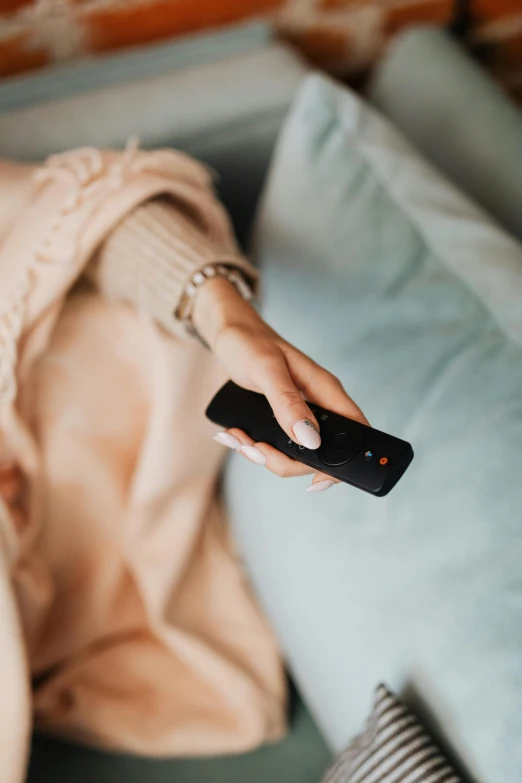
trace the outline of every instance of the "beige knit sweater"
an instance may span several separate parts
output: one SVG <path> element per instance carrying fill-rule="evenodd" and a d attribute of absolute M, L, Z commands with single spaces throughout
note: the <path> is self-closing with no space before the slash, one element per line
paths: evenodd
<path fill-rule="evenodd" d="M 177 204 L 163 197 L 148 201 L 134 209 L 111 233 L 92 262 L 88 271 L 89 276 L 106 298 L 114 300 L 126 301 L 148 314 L 170 333 L 180 336 L 186 332 L 174 315 L 184 289 L 193 273 L 210 263 L 222 261 L 239 268 L 255 288 L 257 281 L 256 269 L 239 253 L 231 228 L 223 243 L 218 243 L 210 234 L 200 217 L 189 214 L 182 204 Z M 216 210 L 222 208 L 212 194 L 210 201 Z"/>
<path fill-rule="evenodd" d="M 68 294 L 87 267 L 107 295 L 130 300 L 175 332 L 171 315 L 189 273 L 215 258 L 253 272 L 237 250 L 226 213 L 213 193 L 209 173 L 193 160 L 172 150 L 143 151 L 131 146 L 124 152 L 83 148 L 54 156 L 39 168 L 0 161 L 0 670 L 3 676 L 0 715 L 0 783 L 24 782 L 32 726 L 104 748 L 160 756 L 242 752 L 282 736 L 285 724 L 285 676 L 275 640 L 254 601 L 234 554 L 216 487 L 225 454 L 212 437 L 216 429 L 202 413 L 227 376 L 214 357 L 195 341 L 175 338 L 147 318 L 82 286 Z M 162 207 L 153 199 L 170 198 Z"/>

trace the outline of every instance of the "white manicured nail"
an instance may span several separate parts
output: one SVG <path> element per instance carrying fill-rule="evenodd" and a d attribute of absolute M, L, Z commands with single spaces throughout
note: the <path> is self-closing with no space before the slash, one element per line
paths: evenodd
<path fill-rule="evenodd" d="M 214 440 L 223 445 L 231 449 L 237 450 L 241 448 L 241 443 L 236 437 L 231 434 L 227 432 L 220 432 L 214 436 Z"/>
<path fill-rule="evenodd" d="M 318 492 L 324 491 L 328 489 L 334 485 L 334 481 L 330 480 L 322 480 L 322 481 L 314 483 L 309 487 L 306 490 L 307 493 Z"/>
<path fill-rule="evenodd" d="M 321 444 L 321 438 L 319 433 L 311 421 L 306 419 L 298 422 L 293 426 L 293 432 L 298 443 L 307 448 L 313 450 L 318 449 Z"/>
<path fill-rule="evenodd" d="M 266 458 L 264 454 L 260 450 L 255 447 L 251 446 L 241 446 L 240 451 L 244 453 L 247 458 L 253 462 L 259 465 L 266 465 Z"/>

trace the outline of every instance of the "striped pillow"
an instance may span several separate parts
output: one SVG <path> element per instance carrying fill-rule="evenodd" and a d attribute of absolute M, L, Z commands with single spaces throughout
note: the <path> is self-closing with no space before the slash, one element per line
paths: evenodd
<path fill-rule="evenodd" d="M 402 702 L 383 685 L 379 685 L 376 691 L 374 708 L 364 732 L 355 738 L 334 763 L 323 779 L 323 783 L 463 783 L 461 778 L 450 766 L 421 724 Z"/>

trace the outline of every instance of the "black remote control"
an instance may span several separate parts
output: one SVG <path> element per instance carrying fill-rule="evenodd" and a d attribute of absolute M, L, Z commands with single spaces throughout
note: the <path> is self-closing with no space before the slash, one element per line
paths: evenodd
<path fill-rule="evenodd" d="M 243 389 L 232 382 L 227 382 L 218 392 L 207 408 L 206 415 L 210 420 L 226 429 L 239 428 L 257 442 L 265 442 L 292 458 L 339 480 L 377 496 L 384 496 L 394 487 L 413 459 L 413 448 L 407 442 L 320 407 L 312 403 L 308 403 L 320 425 L 322 443 L 318 450 L 310 450 L 290 439 L 278 423 L 267 400 L 263 395 Z"/>

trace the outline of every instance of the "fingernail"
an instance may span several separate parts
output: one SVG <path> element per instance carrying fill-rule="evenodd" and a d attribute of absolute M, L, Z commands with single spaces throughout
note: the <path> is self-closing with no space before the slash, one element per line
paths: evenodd
<path fill-rule="evenodd" d="M 321 444 L 321 438 L 319 433 L 311 421 L 306 419 L 298 422 L 294 425 L 293 430 L 296 440 L 305 447 L 313 450 L 318 449 Z"/>
<path fill-rule="evenodd" d="M 314 483 L 309 487 L 306 490 L 307 493 L 318 492 L 324 491 L 328 489 L 334 485 L 334 481 L 330 480 L 322 480 L 322 481 Z"/>
<path fill-rule="evenodd" d="M 229 433 L 225 432 L 220 432 L 214 436 L 214 440 L 223 445 L 231 449 L 237 450 L 241 448 L 241 442 L 234 436 Z"/>
<path fill-rule="evenodd" d="M 259 465 L 266 465 L 266 460 L 265 456 L 258 448 L 251 446 L 242 446 L 240 449 L 241 452 L 245 454 L 245 456 L 253 462 Z"/>

